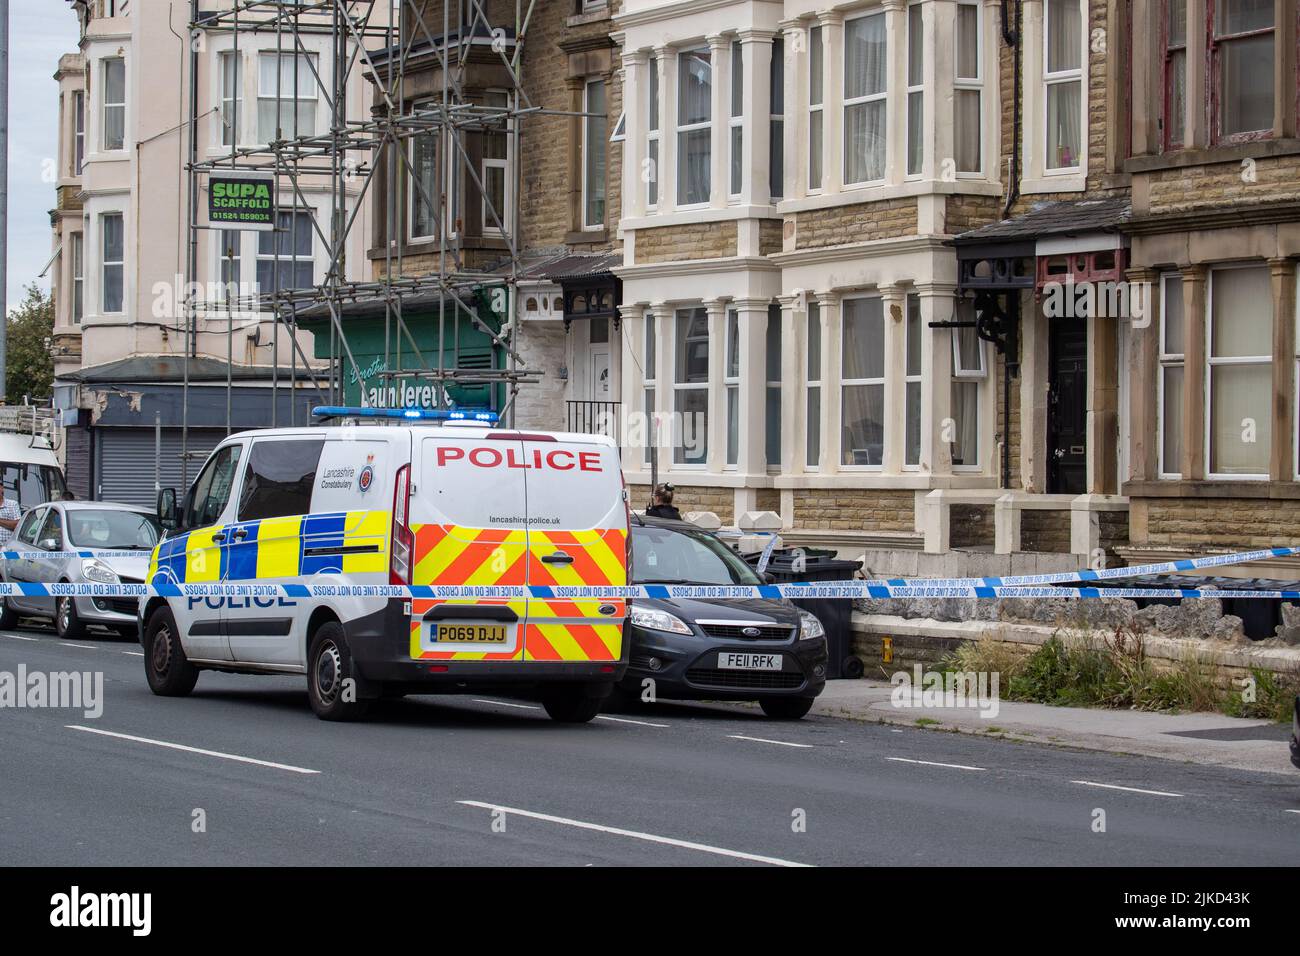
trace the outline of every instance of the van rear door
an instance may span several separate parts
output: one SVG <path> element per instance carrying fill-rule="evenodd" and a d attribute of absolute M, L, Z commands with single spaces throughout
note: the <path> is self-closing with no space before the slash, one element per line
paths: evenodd
<path fill-rule="evenodd" d="M 561 436 L 523 435 L 521 441 L 527 496 L 529 585 L 626 585 L 628 522 L 617 450 L 613 443 L 598 436 Z M 621 657 L 626 601 L 605 599 L 579 600 L 543 599 L 531 597 L 524 646 L 526 659 L 541 661 L 618 661 Z"/>
<path fill-rule="evenodd" d="M 526 485 L 523 470 L 513 466 L 523 456 L 523 442 L 490 431 L 465 428 L 462 434 L 455 429 L 442 429 L 416 438 L 410 477 L 412 485 L 410 521 L 414 542 L 412 585 L 523 585 L 527 583 L 528 546 Z M 412 601 L 410 649 L 412 659 L 505 661 L 523 659 L 528 600 L 477 599 L 445 600 L 416 599 Z"/>

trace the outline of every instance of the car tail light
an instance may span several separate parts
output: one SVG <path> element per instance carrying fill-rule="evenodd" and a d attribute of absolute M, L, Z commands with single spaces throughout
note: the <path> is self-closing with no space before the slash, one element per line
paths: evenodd
<path fill-rule="evenodd" d="M 409 482 L 410 465 L 403 465 L 396 473 L 393 499 L 389 583 L 396 585 L 411 585 L 411 567 L 414 548 L 414 536 L 408 525 L 410 489 Z"/>

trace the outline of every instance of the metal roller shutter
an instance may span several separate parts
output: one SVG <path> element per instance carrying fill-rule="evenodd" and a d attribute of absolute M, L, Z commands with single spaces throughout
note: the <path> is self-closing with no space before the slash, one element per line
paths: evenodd
<path fill-rule="evenodd" d="M 80 425 L 68 427 L 65 431 L 65 478 L 68 489 L 78 498 L 84 500 L 90 498 L 91 484 L 90 466 L 91 458 L 91 444 L 90 432 Z"/>
<path fill-rule="evenodd" d="M 155 480 L 157 455 L 154 428 L 101 428 L 96 430 L 98 454 L 95 496 L 96 500 L 121 502 L 152 508 L 156 503 Z M 182 481 L 181 434 L 180 429 L 163 429 L 161 439 L 161 488 L 175 487 L 179 500 L 187 488 Z M 186 482 L 193 481 L 210 451 L 226 436 L 224 430 L 204 430 L 190 429 L 187 449 L 190 455 Z"/>

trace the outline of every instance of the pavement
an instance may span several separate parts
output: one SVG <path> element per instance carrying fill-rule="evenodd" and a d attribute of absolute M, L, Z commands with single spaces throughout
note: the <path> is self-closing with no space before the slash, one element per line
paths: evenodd
<path fill-rule="evenodd" d="M 1046 744 L 1030 736 L 932 732 L 917 726 L 870 722 L 830 715 L 828 707 L 856 708 L 864 688 L 833 684 L 819 710 L 798 723 L 768 720 L 752 706 L 665 703 L 601 716 L 587 726 L 557 725 L 533 701 L 492 696 L 418 697 L 383 703 L 365 722 L 330 725 L 312 716 L 301 677 L 250 677 L 205 673 L 189 698 L 163 700 L 148 692 L 139 647 L 108 636 L 61 642 L 48 630 L 0 631 L 0 674 L 83 670 L 104 675 L 103 713 L 97 718 L 72 709 L 0 708 L 0 863 L 48 865 L 512 865 L 775 866 L 798 865 L 1294 865 L 1300 832 L 1300 770 L 1292 775 Z"/>
<path fill-rule="evenodd" d="M 1231 717 L 1215 713 L 1171 714 L 1097 708 L 1058 707 L 1033 703 L 998 701 L 996 713 L 985 713 L 972 707 L 895 706 L 890 700 L 894 687 L 888 682 L 864 679 L 830 681 L 814 708 L 814 713 L 843 718 L 1072 747 L 1286 775 L 1300 783 L 1300 772 L 1289 761 L 1290 724 Z"/>

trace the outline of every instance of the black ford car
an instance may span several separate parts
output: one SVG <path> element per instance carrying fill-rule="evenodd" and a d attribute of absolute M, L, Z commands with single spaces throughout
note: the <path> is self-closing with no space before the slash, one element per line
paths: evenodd
<path fill-rule="evenodd" d="M 630 665 L 616 697 L 622 701 L 645 699 L 651 690 L 655 699 L 696 699 L 757 701 L 769 717 L 795 720 L 804 716 L 826 683 L 827 645 L 824 629 L 816 617 L 784 600 L 636 599 L 629 614 Z M 682 521 L 634 517 L 632 525 L 632 584 L 755 585 L 763 583 L 745 561 L 715 535 Z"/>

